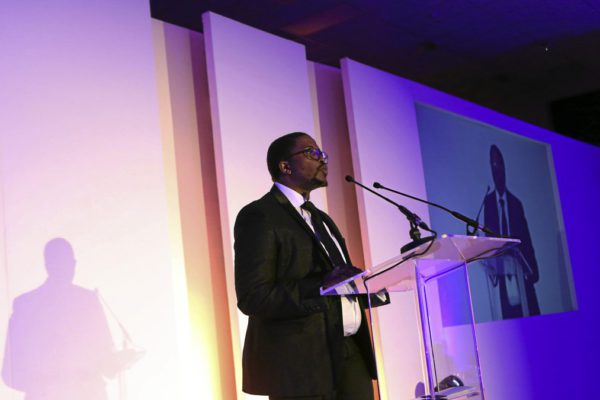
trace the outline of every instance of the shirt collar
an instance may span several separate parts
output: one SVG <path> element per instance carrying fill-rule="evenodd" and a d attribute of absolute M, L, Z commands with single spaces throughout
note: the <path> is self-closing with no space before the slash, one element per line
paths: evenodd
<path fill-rule="evenodd" d="M 275 185 L 290 202 L 296 209 L 300 210 L 300 206 L 306 201 L 301 194 L 286 186 L 278 182 L 274 182 Z"/>
<path fill-rule="evenodd" d="M 503 200 L 506 204 L 506 197 L 507 199 L 506 192 L 507 194 L 506 188 L 504 192 L 501 196 L 500 194 L 497 189 L 496 191 L 495 189 L 496 197 L 497 202 L 500 202 L 498 201 Z"/>

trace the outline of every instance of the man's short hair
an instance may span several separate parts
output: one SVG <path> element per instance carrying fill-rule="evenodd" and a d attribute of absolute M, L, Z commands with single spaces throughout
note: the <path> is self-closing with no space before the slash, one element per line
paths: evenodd
<path fill-rule="evenodd" d="M 276 181 L 280 176 L 281 172 L 279 169 L 279 162 L 284 160 L 291 152 L 298 138 L 304 136 L 310 136 L 306 133 L 302 132 L 292 132 L 275 139 L 270 145 L 267 152 L 267 167 L 273 181 Z"/>

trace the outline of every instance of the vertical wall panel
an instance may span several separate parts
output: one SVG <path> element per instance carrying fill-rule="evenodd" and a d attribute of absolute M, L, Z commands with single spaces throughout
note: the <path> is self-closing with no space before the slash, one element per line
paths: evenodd
<path fill-rule="evenodd" d="M 310 62 L 309 67 L 314 76 L 313 102 L 315 106 L 318 123 L 318 128 L 321 133 L 323 148 L 329 153 L 327 203 L 331 206 L 328 211 L 345 236 L 347 245 L 353 264 L 361 268 L 366 268 L 370 266 L 365 264 L 360 227 L 355 186 L 345 180 L 345 176 L 354 174 L 348 127 L 342 78 L 341 69 Z M 373 310 L 373 323 L 376 327 L 374 333 L 376 356 L 379 363 L 382 359 L 380 336 L 378 326 L 378 310 Z M 380 386 L 385 386 L 385 377 L 382 370 L 379 378 Z"/>
<path fill-rule="evenodd" d="M 72 245 L 76 257 L 75 290 L 91 302 L 94 288 L 98 288 L 114 315 L 105 307 L 104 313 L 117 348 L 121 348 L 124 335 L 116 323 L 115 315 L 126 329 L 134 343 L 146 351 L 144 357 L 119 377 L 109 379 L 109 399 L 185 399 L 181 350 L 186 350 L 187 298 L 183 264 L 174 254 L 169 233 L 169 214 L 165 192 L 164 165 L 157 102 L 155 64 L 148 2 L 140 0 L 118 1 L 71 1 L 25 2 L 8 0 L 1 3 L 0 16 L 0 80 L 0 153 L 4 210 L 1 223 L 5 238 L 1 271 L 8 279 L 6 292 L 2 289 L 2 301 L 13 299 L 40 286 L 47 278 L 43 255 L 44 246 L 51 238 L 62 237 Z M 33 319 L 32 314 L 20 314 L 32 327 L 19 333 L 19 340 L 34 341 L 55 331 L 67 338 L 76 332 L 82 351 L 68 353 L 75 343 L 57 343 L 40 348 L 48 355 L 54 354 L 50 374 L 65 370 L 97 350 L 99 333 L 90 322 L 88 313 L 57 315 L 42 322 Z M 83 305 L 67 295 L 69 290 L 57 291 L 45 304 L 59 303 L 76 308 Z M 20 399 L 23 395 L 0 382 L 0 399 Z M 1 310 L 0 351 L 3 358 L 8 310 Z M 41 366 L 37 355 L 21 356 L 19 360 Z M 40 383 L 31 376 L 26 379 L 34 386 Z M 60 383 L 56 377 L 50 383 Z"/>
<path fill-rule="evenodd" d="M 232 324 L 238 323 L 233 275 L 232 235 L 235 218 L 242 206 L 260 197 L 270 189 L 271 182 L 266 165 L 266 151 L 271 141 L 282 134 L 294 131 L 304 131 L 313 135 L 314 121 L 304 46 L 276 37 L 211 13 L 202 16 L 206 38 L 208 72 L 215 146 L 219 200 L 223 230 L 223 239 Z M 241 397 L 241 342 L 244 336 L 246 320 L 240 313 L 239 330 L 233 328 L 237 386 Z M 323 205 L 324 193 L 323 189 L 314 193 L 314 199 Z"/>
<path fill-rule="evenodd" d="M 190 309 L 192 347 L 188 359 L 187 373 L 193 376 L 194 387 L 190 388 L 195 397 L 217 398 L 235 398 L 234 373 L 226 291 L 216 189 L 216 183 L 204 45 L 202 34 L 158 21 L 153 21 L 155 40 L 165 155 L 170 176 L 167 181 L 173 185 L 170 195 L 171 221 L 183 246 L 181 250 L 185 265 Z"/>
<path fill-rule="evenodd" d="M 424 180 L 413 98 L 398 83 L 397 77 L 344 58 L 342 62 L 342 74 L 349 126 L 355 178 L 369 186 L 375 181 L 422 198 L 426 197 Z M 420 350 L 419 327 L 413 293 L 392 293 L 392 305 L 380 308 L 378 312 L 385 378 L 383 391 L 389 399 L 414 399 L 416 384 L 423 381 L 423 368 Z M 401 246 L 410 241 L 408 234 L 409 224 L 405 217 L 394 207 L 359 188 L 357 192 L 358 206 L 366 264 L 372 266 L 398 254 Z M 398 200 L 427 221 L 428 215 L 426 207 L 413 201 Z"/>
<path fill-rule="evenodd" d="M 11 299 L 9 291 L 8 271 L 7 254 L 5 232 L 6 228 L 4 223 L 6 216 L 4 202 L 4 192 L 3 173 L 0 169 L 0 222 L 0 250 L 0 346 L 3 346 L 8 327 L 8 317 L 11 312 Z M 11 400 L 13 398 L 9 390 L 0 383 L 0 397 Z M 2 159 L 2 150 L 0 146 L 0 168 L 5 165 Z M 0 347 L 0 353 L 4 358 L 5 347 Z M 0 139 L 0 145 L 3 143 Z"/>
<path fill-rule="evenodd" d="M 351 257 L 357 265 L 364 265 L 360 228 L 357 216 L 356 195 L 353 185 L 345 181 L 345 176 L 353 173 L 353 169 L 345 108 L 344 95 L 342 84 L 341 71 L 337 68 L 314 63 L 309 63 L 310 68 L 314 71 L 315 80 L 314 101 L 317 108 L 318 126 L 322 140 L 323 147 L 329 155 L 328 173 L 327 203 L 331 205 L 329 212 L 345 236 Z"/>

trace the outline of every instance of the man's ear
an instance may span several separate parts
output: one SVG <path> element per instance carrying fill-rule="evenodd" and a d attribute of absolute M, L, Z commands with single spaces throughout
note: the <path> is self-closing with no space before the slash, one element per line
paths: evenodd
<path fill-rule="evenodd" d="M 280 161 L 278 165 L 281 174 L 286 175 L 291 175 L 292 171 L 289 162 L 285 161 Z"/>

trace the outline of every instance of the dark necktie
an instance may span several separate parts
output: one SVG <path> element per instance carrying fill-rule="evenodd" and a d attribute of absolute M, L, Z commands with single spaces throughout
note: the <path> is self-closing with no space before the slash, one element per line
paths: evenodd
<path fill-rule="evenodd" d="M 501 208 L 501 235 L 506 237 L 507 235 L 508 237 L 508 231 L 506 214 L 505 205 L 504 199 L 500 198 L 499 201 Z"/>
<path fill-rule="evenodd" d="M 322 243 L 325 248 L 334 267 L 345 264 L 344 259 L 334 241 L 325 228 L 320 212 L 312 202 L 308 201 L 300 206 L 311 214 L 311 220 L 315 234 L 320 242 Z"/>
<path fill-rule="evenodd" d="M 341 266 L 346 264 L 343 257 L 331 236 L 326 229 L 322 218 L 320 212 L 312 202 L 307 201 L 300 206 L 311 214 L 311 220 L 317 239 L 322 243 L 325 248 L 334 267 Z M 356 284 L 352 281 L 348 282 L 354 293 L 357 293 L 357 289 Z M 350 296 L 346 296 L 353 302 L 354 298 Z"/>

